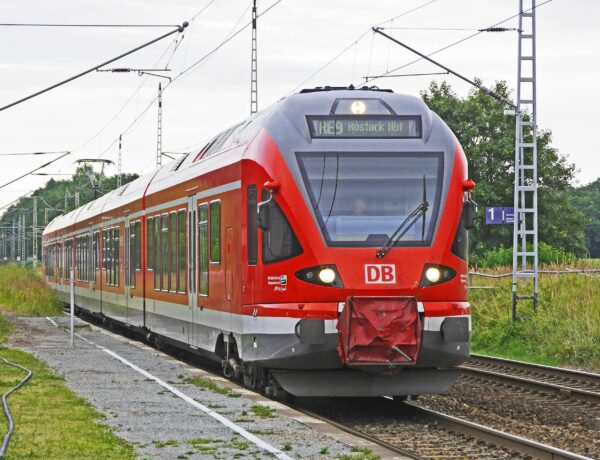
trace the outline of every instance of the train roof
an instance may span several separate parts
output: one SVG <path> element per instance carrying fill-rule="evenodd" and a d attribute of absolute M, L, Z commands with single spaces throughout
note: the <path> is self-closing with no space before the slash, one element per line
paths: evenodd
<path fill-rule="evenodd" d="M 44 230 L 43 235 L 68 227 L 125 205 L 129 203 L 160 192 L 174 185 L 242 160 L 247 145 L 262 128 L 266 128 L 279 140 L 299 136 L 311 142 L 311 137 L 306 120 L 306 115 L 327 115 L 332 113 L 332 108 L 337 100 L 358 98 L 379 100 L 395 114 L 418 115 L 422 116 L 424 137 L 428 136 L 432 126 L 432 113 L 422 100 L 416 97 L 392 92 L 391 90 L 372 87 L 334 87 L 326 86 L 302 90 L 284 98 L 249 118 L 240 122 L 216 135 L 201 148 L 191 152 L 182 157 L 165 164 L 138 178 L 69 213 L 56 217 Z M 293 135 L 286 131 L 291 125 L 296 131 Z"/>

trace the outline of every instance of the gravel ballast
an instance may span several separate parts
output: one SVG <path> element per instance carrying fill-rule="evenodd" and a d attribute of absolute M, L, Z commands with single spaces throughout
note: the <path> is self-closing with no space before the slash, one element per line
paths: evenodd
<path fill-rule="evenodd" d="M 9 345 L 31 353 L 65 377 L 68 386 L 87 400 L 106 417 L 106 424 L 113 428 L 117 435 L 131 443 L 141 458 L 236 458 L 240 457 L 273 458 L 271 454 L 151 379 L 146 377 L 109 354 L 100 347 L 106 348 L 180 392 L 212 410 L 292 458 L 332 458 L 351 452 L 351 447 L 294 419 L 280 413 L 281 406 L 200 369 L 192 367 L 141 343 L 93 327 L 76 319 L 77 333 L 90 342 L 75 337 L 75 348 L 69 347 L 69 337 L 65 330 L 69 323 L 69 317 L 53 318 L 59 328 L 44 318 L 15 318 L 16 331 Z M 210 388 L 213 384 L 219 385 L 219 389 Z"/>

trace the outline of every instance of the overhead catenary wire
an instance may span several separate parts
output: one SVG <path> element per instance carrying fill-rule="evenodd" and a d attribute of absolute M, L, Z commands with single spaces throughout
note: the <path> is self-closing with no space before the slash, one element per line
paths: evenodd
<path fill-rule="evenodd" d="M 163 87 L 163 94 L 174 82 L 178 81 L 181 77 L 189 72 L 194 71 L 211 56 L 251 25 L 252 21 L 249 21 L 233 33 L 233 28 L 220 43 L 195 61 L 183 70 Z M 121 134 L 126 134 L 132 131 L 137 123 L 143 118 L 148 111 L 154 104 L 158 97 L 156 94 L 140 113 L 133 120 Z M 98 157 L 101 158 L 118 142 L 118 137 L 115 137 L 111 142 Z M 283 0 L 277 0 L 264 10 L 258 15 L 259 18 L 268 13 L 273 8 Z"/>
<path fill-rule="evenodd" d="M 49 165 L 70 154 L 70 152 L 65 153 L 59 157 L 52 160 L 16 178 L 8 182 L 1 185 L 0 184 L 0 189 L 1 189 L 11 184 L 16 182 L 21 179 Z"/>
<path fill-rule="evenodd" d="M 187 27 L 188 23 L 184 21 L 183 25 L 141 45 L 130 50 L 82 72 L 34 93 L 11 103 L 0 108 L 0 111 L 3 111 L 14 106 L 38 96 L 93 72 L 102 67 L 118 60 L 157 42 L 177 32 L 181 33 Z"/>
<path fill-rule="evenodd" d="M 368 28 L 359 36 L 346 47 L 318 69 L 289 92 L 288 95 L 296 91 L 334 62 L 351 48 L 359 41 L 363 39 L 372 29 Z M 413 8 L 412 8 L 376 25 L 376 26 L 380 26 L 389 22 L 391 22 L 399 18 L 410 14 L 434 3 L 439 0 L 430 0 Z"/>
<path fill-rule="evenodd" d="M 517 13 L 496 23 L 489 27 L 482 29 L 478 29 L 478 31 L 461 39 L 451 43 L 430 53 L 426 54 L 427 57 L 430 57 L 473 38 L 485 32 L 498 27 L 498 26 L 507 22 L 519 16 L 521 13 Z M 367 80 L 363 83 L 368 83 L 383 77 L 388 74 L 398 71 L 425 59 L 419 56 L 419 58 L 385 72 L 383 74 Z M 547 0 L 527 10 L 523 12 L 529 12 L 535 8 L 539 8 L 549 3 L 554 0 Z M 361 82 L 354 82 L 355 84 L 359 84 Z"/>
<path fill-rule="evenodd" d="M 61 23 L 0 23 L 0 27 L 58 27 L 89 28 L 163 28 L 180 27 L 176 24 L 105 24 L 81 23 L 77 24 Z"/>
<path fill-rule="evenodd" d="M 38 155 L 46 155 L 53 154 L 66 153 L 69 151 L 65 150 L 61 150 L 63 151 L 45 151 L 29 152 L 7 153 L 0 153 L 0 156 L 19 156 Z"/>

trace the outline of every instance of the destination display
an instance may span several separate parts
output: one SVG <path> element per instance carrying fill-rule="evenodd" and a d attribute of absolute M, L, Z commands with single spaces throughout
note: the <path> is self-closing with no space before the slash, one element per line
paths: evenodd
<path fill-rule="evenodd" d="M 311 137 L 316 138 L 421 138 L 421 120 L 420 116 L 364 116 L 307 116 Z"/>

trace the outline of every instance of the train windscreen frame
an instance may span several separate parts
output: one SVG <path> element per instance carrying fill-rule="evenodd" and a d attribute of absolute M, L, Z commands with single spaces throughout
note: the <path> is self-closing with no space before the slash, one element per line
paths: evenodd
<path fill-rule="evenodd" d="M 421 116 L 405 115 L 308 115 L 306 117 L 311 137 L 315 139 L 420 139 L 422 135 L 422 125 Z"/>
<path fill-rule="evenodd" d="M 444 156 L 442 152 L 297 152 L 296 156 L 309 201 L 308 205 L 313 208 L 319 226 L 328 246 L 347 247 L 378 247 L 387 241 L 392 233 L 411 212 L 422 203 L 424 194 L 429 204 L 425 217 L 425 229 L 420 218 L 401 239 L 395 242 L 395 247 L 425 247 L 431 245 L 438 220 L 444 180 Z"/>

